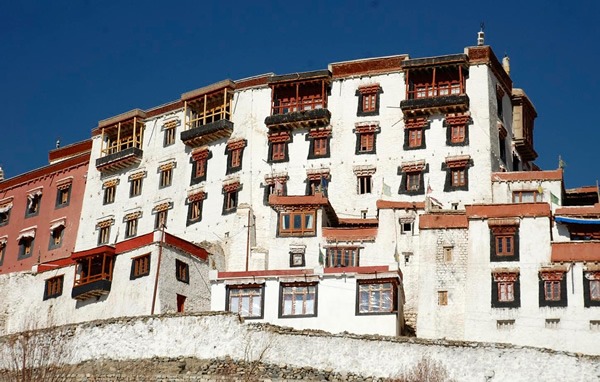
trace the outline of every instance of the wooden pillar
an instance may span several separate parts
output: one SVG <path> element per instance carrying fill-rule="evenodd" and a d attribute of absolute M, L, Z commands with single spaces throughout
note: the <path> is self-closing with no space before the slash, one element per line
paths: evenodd
<path fill-rule="evenodd" d="M 120 151 L 120 138 L 121 126 L 121 122 L 119 122 L 117 126 L 118 126 L 117 141 L 116 140 L 117 146 L 117 152 Z"/>
<path fill-rule="evenodd" d="M 433 70 L 432 81 L 432 92 L 435 92 L 436 76 L 436 69 L 434 66 Z M 438 94 L 430 94 L 429 97 L 437 95 Z"/>
<path fill-rule="evenodd" d="M 271 115 L 273 115 L 275 114 L 275 110 L 274 97 L 275 90 L 274 86 L 270 86 L 271 88 L 271 106 L 272 110 L 271 111 Z"/>
<path fill-rule="evenodd" d="M 133 137 L 132 135 L 133 141 L 133 147 L 137 147 L 136 129 L 137 123 L 137 117 L 134 117 L 133 130 Z"/>
<path fill-rule="evenodd" d="M 104 155 L 104 141 L 105 137 L 104 132 L 104 126 L 101 130 L 101 150 L 100 157 L 103 157 Z"/>
<path fill-rule="evenodd" d="M 227 95 L 227 88 L 225 88 L 224 91 L 223 108 L 222 112 L 221 113 L 221 119 L 226 119 L 226 113 Z"/>
<path fill-rule="evenodd" d="M 187 101 L 184 101 L 184 122 L 183 126 L 184 130 L 188 130 L 189 129 L 188 125 L 187 106 Z"/>
<path fill-rule="evenodd" d="M 105 272 L 105 266 L 106 258 L 106 254 L 103 254 L 102 257 L 101 275 L 101 279 L 102 279 Z"/>
<path fill-rule="evenodd" d="M 298 83 L 296 83 L 296 108 L 297 110 L 295 111 L 299 111 L 300 110 L 299 97 L 299 88 L 300 84 Z"/>
<path fill-rule="evenodd" d="M 203 125 L 206 125 L 206 121 L 207 103 L 207 96 L 205 93 L 204 98 L 204 104 L 203 121 Z"/>
<path fill-rule="evenodd" d="M 405 79 L 405 86 L 406 90 L 405 99 L 409 99 L 410 93 L 409 94 L 410 90 L 409 73 L 408 69 L 406 72 Z"/>
<path fill-rule="evenodd" d="M 464 94 L 463 76 L 462 70 L 462 66 L 459 65 L 459 78 L 460 94 Z"/>
<path fill-rule="evenodd" d="M 322 98 L 322 107 L 325 108 L 326 108 L 326 102 L 327 96 L 325 90 L 325 80 L 323 80 L 322 83 L 322 94 L 321 92 Z"/>

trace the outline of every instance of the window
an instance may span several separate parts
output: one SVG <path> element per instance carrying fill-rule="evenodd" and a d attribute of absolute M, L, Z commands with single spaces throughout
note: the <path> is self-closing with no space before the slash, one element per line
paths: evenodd
<path fill-rule="evenodd" d="M 260 285 L 249 285 L 237 286 L 229 285 L 227 292 L 227 303 L 226 310 L 231 312 L 236 313 L 245 318 L 263 318 L 264 286 Z"/>
<path fill-rule="evenodd" d="M 6 250 L 7 242 L 7 237 L 5 236 L 6 237 L 0 238 L 0 266 L 2 266 Z"/>
<path fill-rule="evenodd" d="M 112 254 L 108 252 L 77 259 L 77 271 L 71 297 L 79 299 L 75 296 L 90 297 L 92 296 L 86 292 L 90 292 L 89 288 L 78 288 L 78 287 L 102 280 L 105 281 L 112 281 L 114 259 Z"/>
<path fill-rule="evenodd" d="M 186 263 L 176 259 L 175 264 L 176 275 L 176 279 L 181 282 L 189 284 L 189 265 Z"/>
<path fill-rule="evenodd" d="M 132 259 L 130 278 L 132 280 L 141 277 L 146 276 L 150 274 L 150 266 L 151 254 L 146 254 L 144 255 L 133 258 Z"/>
<path fill-rule="evenodd" d="M 352 267 L 359 266 L 359 248 L 353 247 L 331 247 L 327 249 L 326 267 Z"/>
<path fill-rule="evenodd" d="M 205 159 L 200 159 L 202 160 L 195 161 L 194 176 L 194 178 L 200 178 L 205 177 L 206 173 L 206 164 L 207 160 Z"/>
<path fill-rule="evenodd" d="M 174 123 L 164 127 L 164 136 L 163 147 L 166 147 L 174 144 L 176 139 L 176 123 Z"/>
<path fill-rule="evenodd" d="M 110 235 L 110 225 L 106 225 L 108 226 L 100 226 L 99 229 L 98 245 L 102 245 L 107 244 L 109 243 Z"/>
<path fill-rule="evenodd" d="M 207 170 L 208 160 L 211 156 L 211 152 L 206 148 L 202 148 L 192 152 L 192 157 L 191 161 L 192 165 L 192 169 L 190 185 L 194 185 L 206 180 L 207 176 Z"/>
<path fill-rule="evenodd" d="M 287 144 L 283 142 L 279 142 L 275 143 L 272 143 L 271 147 L 272 151 L 271 160 L 274 161 L 281 161 L 285 160 L 286 154 L 285 156 L 286 150 L 286 148 Z"/>
<path fill-rule="evenodd" d="M 546 301 L 560 301 L 561 297 L 561 285 L 560 281 L 544 281 L 544 296 Z"/>
<path fill-rule="evenodd" d="M 38 215 L 40 207 L 42 194 L 41 195 L 41 191 L 38 191 L 38 192 L 28 195 L 28 199 L 26 212 L 25 217 L 30 217 Z"/>
<path fill-rule="evenodd" d="M 454 187 L 458 187 L 465 186 L 466 184 L 466 169 L 464 168 L 459 168 L 455 169 L 451 169 L 451 186 Z"/>
<path fill-rule="evenodd" d="M 448 305 L 448 291 L 438 291 L 438 305 L 440 306 L 444 306 Z"/>
<path fill-rule="evenodd" d="M 241 170 L 242 167 L 243 151 L 248 142 L 244 139 L 235 139 L 227 143 L 226 152 L 228 156 L 226 175 L 235 172 Z"/>
<path fill-rule="evenodd" d="M 201 221 L 202 204 L 202 200 L 195 200 L 197 201 L 190 202 L 188 209 L 188 225 L 197 221 Z"/>
<path fill-rule="evenodd" d="M 465 141 L 465 139 L 466 133 L 465 135 L 466 126 L 462 125 L 455 125 L 451 126 L 451 140 L 450 138 L 451 143 L 461 143 Z"/>
<path fill-rule="evenodd" d="M 18 244 L 19 242 L 19 249 L 18 260 L 23 260 L 21 259 L 29 258 L 32 254 L 33 252 L 34 238 L 33 236 L 27 237 L 29 236 L 25 236 L 21 238 L 20 238 Z"/>
<path fill-rule="evenodd" d="M 401 221 L 400 227 L 401 229 L 401 234 L 411 234 L 412 236 L 413 230 L 413 221 Z"/>
<path fill-rule="evenodd" d="M 600 306 L 600 271 L 588 271 L 584 273 L 583 281 L 584 283 L 584 306 L 587 307 Z"/>
<path fill-rule="evenodd" d="M 382 92 L 381 88 L 379 84 L 368 85 L 359 87 L 357 91 L 359 98 L 358 108 L 357 115 L 360 116 L 377 115 L 379 112 L 379 96 Z"/>
<path fill-rule="evenodd" d="M 134 213 L 127 215 L 125 218 L 126 222 L 125 233 L 125 238 L 128 238 L 133 237 L 137 235 L 138 222 L 140 215 L 139 213 Z"/>
<path fill-rule="evenodd" d="M 472 121 L 469 113 L 467 112 L 465 113 L 451 113 L 445 115 L 444 126 L 447 128 L 446 143 L 449 146 L 461 146 L 468 145 L 468 125 L 472 123 Z"/>
<path fill-rule="evenodd" d="M 492 274 L 492 301 L 491 306 L 494 308 L 516 308 L 520 306 L 519 274 L 515 272 L 498 272 Z"/>
<path fill-rule="evenodd" d="M 167 168 L 161 168 L 160 173 L 160 177 L 159 188 L 163 188 L 171 186 L 172 182 L 173 170 L 172 166 Z M 141 183 L 140 186 L 140 191 L 139 191 L 141 194 Z"/>
<path fill-rule="evenodd" d="M 393 279 L 381 279 L 377 280 L 358 280 L 357 295 L 357 314 L 382 314 L 397 312 L 397 290 L 397 280 Z"/>
<path fill-rule="evenodd" d="M 280 308 L 279 315 L 281 318 L 288 317 L 309 317 L 317 315 L 317 283 L 282 283 L 280 289 Z"/>
<path fill-rule="evenodd" d="M 590 320 L 589 322 L 589 326 L 591 331 L 600 332 L 600 320 Z"/>
<path fill-rule="evenodd" d="M 8 224 L 10 217 L 10 208 L 7 209 L 2 211 L 1 209 L 0 212 L 0 226 L 3 226 Z M 0 208 L 2 208 L 1 206 Z"/>
<path fill-rule="evenodd" d="M 103 203 L 104 205 L 113 203 L 115 200 L 116 188 L 116 184 L 114 185 L 105 186 L 104 190 Z"/>
<path fill-rule="evenodd" d="M 423 138 L 423 130 L 421 129 L 409 129 L 407 134 L 408 136 L 408 148 L 421 148 L 421 147 L 423 143 L 422 136 Z"/>
<path fill-rule="evenodd" d="M 365 175 L 367 176 L 358 176 L 357 179 L 357 188 L 358 194 L 364 194 L 371 193 L 371 184 L 372 184 L 370 175 Z"/>
<path fill-rule="evenodd" d="M 541 201 L 540 196 L 537 191 L 513 191 L 512 197 L 513 203 L 532 203 L 536 202 Z"/>
<path fill-rule="evenodd" d="M 166 226 L 168 210 L 164 209 L 166 210 L 161 210 L 156 212 L 155 223 L 154 229 L 161 229 Z"/>
<path fill-rule="evenodd" d="M 45 300 L 58 297 L 62 295 L 64 279 L 64 274 L 59 276 L 53 277 L 49 279 L 45 280 L 45 288 L 43 300 Z"/>
<path fill-rule="evenodd" d="M 236 187 L 235 189 L 227 190 L 224 191 L 223 214 L 234 212 L 236 211 L 238 202 L 238 190 Z"/>
<path fill-rule="evenodd" d="M 446 179 L 444 187 L 444 192 L 460 191 L 458 190 L 468 191 L 468 170 L 472 165 L 472 159 L 467 155 L 447 157 L 442 165 L 441 169 L 446 171 Z"/>
<path fill-rule="evenodd" d="M 374 153 L 375 151 L 375 133 L 361 133 L 363 134 L 358 134 L 358 138 L 359 142 L 358 147 L 358 153 Z"/>
<path fill-rule="evenodd" d="M 177 310 L 178 313 L 183 313 L 185 309 L 185 306 L 186 296 L 178 294 L 176 294 L 176 298 Z"/>
<path fill-rule="evenodd" d="M 315 138 L 313 141 L 313 154 L 315 157 L 319 157 L 326 156 L 328 153 L 328 138 L 322 137 L 324 138 Z"/>
<path fill-rule="evenodd" d="M 136 179 L 132 179 L 130 182 L 130 197 L 133 197 L 141 195 L 142 189 L 142 178 L 138 178 Z"/>
<path fill-rule="evenodd" d="M 518 226 L 514 225 L 490 225 L 491 239 L 491 254 L 490 261 L 519 261 L 518 240 Z"/>
<path fill-rule="evenodd" d="M 418 191 L 420 187 L 421 177 L 421 173 L 419 172 L 415 172 L 411 173 L 406 173 L 405 178 L 406 176 L 406 191 Z"/>
<path fill-rule="evenodd" d="M 515 320 L 513 319 L 509 320 L 497 320 L 497 329 L 500 330 L 509 330 L 514 328 Z"/>
<path fill-rule="evenodd" d="M 49 250 L 55 249 L 60 247 L 62 244 L 62 242 L 64 234 L 65 226 L 63 225 L 58 225 L 58 226 L 52 229 L 51 230 L 50 240 L 49 245 Z"/>
<path fill-rule="evenodd" d="M 70 201 L 71 189 L 71 183 L 68 184 L 64 185 L 62 185 L 57 187 L 57 196 L 56 201 L 55 208 L 60 208 L 68 206 Z"/>
<path fill-rule="evenodd" d="M 297 212 L 280 212 L 279 236 L 315 236 L 315 223 L 316 211 L 299 211 Z"/>

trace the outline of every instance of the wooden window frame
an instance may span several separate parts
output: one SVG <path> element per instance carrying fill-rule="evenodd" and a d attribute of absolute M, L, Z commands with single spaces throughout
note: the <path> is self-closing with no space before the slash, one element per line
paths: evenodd
<path fill-rule="evenodd" d="M 65 225 L 61 225 L 55 228 L 50 232 L 49 245 L 48 249 L 51 250 L 59 248 L 62 246 L 63 239 L 65 230 Z"/>
<path fill-rule="evenodd" d="M 271 142 L 271 156 L 270 160 L 274 162 L 284 161 L 288 158 L 286 156 L 287 146 L 287 142 Z"/>
<path fill-rule="evenodd" d="M 155 220 L 154 229 L 162 229 L 163 225 L 166 227 L 166 224 L 168 216 L 168 211 L 166 208 L 165 210 L 157 211 L 156 212 Z"/>
<path fill-rule="evenodd" d="M 69 206 L 72 186 L 73 185 L 69 184 L 68 187 L 65 187 L 57 188 L 57 195 L 55 207 L 56 209 L 65 207 Z"/>
<path fill-rule="evenodd" d="M 494 262 L 511 261 L 519 261 L 519 227 L 516 225 L 495 225 L 490 227 L 490 261 Z"/>
<path fill-rule="evenodd" d="M 492 290 L 491 307 L 494 308 L 520 308 L 520 276 L 518 272 L 510 272 L 506 272 L 492 273 L 492 285 L 491 292 Z"/>
<path fill-rule="evenodd" d="M 405 176 L 406 176 L 405 190 L 409 192 L 415 192 L 420 190 L 420 188 L 422 172 L 418 171 L 420 172 L 407 172 Z"/>
<path fill-rule="evenodd" d="M 201 200 L 196 200 L 189 202 L 188 207 L 188 211 L 187 224 L 188 226 L 202 220 L 203 199 L 199 199 Z"/>
<path fill-rule="evenodd" d="M 296 283 L 280 283 L 280 293 L 279 314 L 279 318 L 315 317 L 317 316 L 318 310 L 318 283 L 314 282 L 304 283 L 306 282 L 300 282 Z M 298 297 L 302 297 L 302 303 L 300 311 L 296 312 L 296 302 L 301 301 Z M 286 301 L 291 301 L 290 310 L 286 309 Z M 312 312 L 310 308 L 310 301 L 312 301 Z"/>
<path fill-rule="evenodd" d="M 239 194 L 239 189 L 235 189 L 235 190 L 224 191 L 223 214 L 231 213 L 236 211 L 237 209 Z"/>
<path fill-rule="evenodd" d="M 398 279 L 388 278 L 386 279 L 357 280 L 356 299 L 356 315 L 379 315 L 396 314 L 398 310 L 398 303 L 397 299 L 398 287 Z M 363 299 L 366 295 L 367 299 Z M 388 303 L 386 304 L 386 298 Z"/>
<path fill-rule="evenodd" d="M 132 280 L 146 276 L 150 275 L 151 261 L 151 253 L 147 253 L 142 255 L 132 258 L 131 264 L 131 268 L 130 279 Z"/>
<path fill-rule="evenodd" d="M 544 281 L 544 297 L 546 301 L 560 301 L 561 299 L 561 281 Z"/>
<path fill-rule="evenodd" d="M 372 175 L 358 175 L 357 178 L 357 194 L 361 195 L 366 194 L 371 194 L 372 192 Z"/>
<path fill-rule="evenodd" d="M 450 170 L 451 182 L 451 187 L 462 187 L 467 186 L 467 171 L 466 167 L 461 167 L 463 168 L 451 168 Z"/>
<path fill-rule="evenodd" d="M 169 169 L 160 170 L 159 188 L 164 188 L 169 187 L 172 185 L 173 177 L 173 168 L 167 168 Z"/>
<path fill-rule="evenodd" d="M 520 190 L 516 191 L 512 191 L 512 202 L 515 203 L 535 203 L 541 201 L 541 196 L 538 192 L 537 190 Z M 533 201 L 523 201 L 523 197 L 526 193 L 527 195 L 531 194 L 533 197 Z"/>
<path fill-rule="evenodd" d="M 18 260 L 20 260 L 28 258 L 32 256 L 34 250 L 35 238 L 33 237 L 22 237 L 19 241 L 19 249 Z"/>
<path fill-rule="evenodd" d="M 279 215 L 279 225 L 278 236 L 316 236 L 316 220 L 317 216 L 316 209 L 312 211 L 302 211 L 280 212 Z M 298 228 L 294 227 L 298 216 L 300 217 L 300 227 Z M 285 221 L 286 216 L 289 217 L 288 223 L 290 228 L 285 228 Z M 308 228 L 310 218 L 312 221 L 312 227 Z"/>
<path fill-rule="evenodd" d="M 130 189 L 129 196 L 130 198 L 138 196 L 140 196 L 142 192 L 143 182 L 143 178 L 137 178 L 139 179 L 134 179 L 130 180 Z"/>
<path fill-rule="evenodd" d="M 408 140 L 407 145 L 409 149 L 414 149 L 421 148 L 423 145 L 423 141 L 424 129 L 422 128 L 411 128 L 413 129 L 408 129 Z"/>
<path fill-rule="evenodd" d="M 62 295 L 64 284 L 64 275 L 60 275 L 45 280 L 45 286 L 43 300 L 47 300 L 52 298 L 56 298 Z"/>
<path fill-rule="evenodd" d="M 116 190 L 117 185 L 113 185 L 111 186 L 105 187 L 104 191 L 103 200 L 103 205 L 111 204 L 115 202 Z"/>
<path fill-rule="evenodd" d="M 450 134 L 450 142 L 455 144 L 460 143 L 464 143 L 466 139 L 466 129 L 467 129 L 466 125 L 462 124 L 457 124 L 459 125 L 451 125 L 450 128 L 451 129 Z"/>
<path fill-rule="evenodd" d="M 125 238 L 129 238 L 134 237 L 137 235 L 139 220 L 139 218 L 131 218 L 133 219 L 129 219 L 126 221 L 125 234 Z"/>
<path fill-rule="evenodd" d="M 600 302 L 600 280 L 589 280 L 590 292 L 590 300 L 592 301 L 596 301 Z"/>
<path fill-rule="evenodd" d="M 8 225 L 8 224 L 10 220 L 10 215 L 11 209 L 8 210 L 4 212 L 0 212 L 0 227 L 3 226 Z"/>
<path fill-rule="evenodd" d="M 496 243 L 495 248 L 495 252 L 496 256 L 501 257 L 510 257 L 514 256 L 514 235 L 506 234 L 500 235 L 494 235 L 495 243 Z"/>
<path fill-rule="evenodd" d="M 226 311 L 236 313 L 245 319 L 260 319 L 264 318 L 264 295 L 265 289 L 264 284 L 250 284 L 246 285 L 231 285 L 227 286 L 226 305 Z M 248 302 L 247 306 L 249 307 L 248 312 L 244 312 L 242 308 L 246 299 Z M 238 299 L 235 309 L 232 300 L 236 298 Z M 259 313 L 254 311 L 255 307 L 259 309 Z M 258 304 L 255 303 L 258 298 Z"/>
<path fill-rule="evenodd" d="M 448 304 L 448 291 L 438 291 L 438 301 L 437 305 L 440 306 L 447 306 Z"/>
<path fill-rule="evenodd" d="M 207 159 L 209 158 L 204 158 L 195 161 L 194 174 L 194 178 L 201 178 L 206 176 L 206 169 Z"/>
<path fill-rule="evenodd" d="M 172 126 L 174 127 L 165 128 L 164 130 L 164 134 L 163 147 L 167 147 L 172 145 L 175 144 L 176 140 L 176 126 Z"/>
<path fill-rule="evenodd" d="M 313 138 L 312 152 L 313 156 L 311 157 L 324 157 L 328 155 L 329 153 L 329 137 L 316 137 L 318 138 Z"/>
<path fill-rule="evenodd" d="M 26 209 L 25 214 L 25 218 L 36 216 L 39 214 L 41 206 L 41 200 L 42 196 L 41 194 L 39 195 L 35 195 L 31 197 L 28 197 Z"/>
<path fill-rule="evenodd" d="M 114 260 L 113 256 L 106 253 L 99 255 L 94 255 L 83 258 L 77 259 L 78 266 L 76 268 L 74 286 L 79 286 L 102 280 L 112 281 Z"/>
<path fill-rule="evenodd" d="M 498 297 L 497 301 L 501 303 L 515 302 L 515 282 L 511 281 L 507 281 L 505 282 L 497 282 L 498 286 Z"/>
<path fill-rule="evenodd" d="M 99 228 L 98 245 L 101 245 L 108 244 L 110 240 L 110 226 L 105 226 L 107 227 L 101 227 Z"/>
<path fill-rule="evenodd" d="M 181 282 L 184 283 L 189 284 L 189 264 L 186 263 L 178 259 L 175 259 L 175 274 L 176 280 Z"/>
<path fill-rule="evenodd" d="M 358 153 L 362 154 L 371 153 L 375 153 L 375 132 L 366 132 L 360 133 L 358 135 L 359 144 L 358 142 Z"/>
<path fill-rule="evenodd" d="M 378 93 L 374 92 L 372 93 L 368 93 L 362 94 L 362 112 L 366 113 L 373 112 L 377 111 L 377 94 Z"/>
<path fill-rule="evenodd" d="M 235 149 L 230 151 L 230 167 L 232 168 L 236 168 L 241 167 L 242 161 L 241 163 L 242 153 L 243 148 L 238 148 L 240 149 Z"/>
<path fill-rule="evenodd" d="M 326 251 L 326 255 L 325 268 L 333 268 L 356 267 L 360 266 L 360 248 L 352 246 L 340 246 L 336 247 L 328 247 Z"/>

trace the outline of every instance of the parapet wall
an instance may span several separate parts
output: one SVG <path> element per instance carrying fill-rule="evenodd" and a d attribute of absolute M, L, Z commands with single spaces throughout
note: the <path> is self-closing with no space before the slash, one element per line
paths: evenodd
<path fill-rule="evenodd" d="M 131 318 L 121 318 L 70 325 L 40 331 L 36 334 L 50 338 L 60 332 L 67 363 L 78 364 L 97 360 L 131 361 L 161 358 L 193 358 L 206 360 L 230 358 L 234 361 L 259 361 L 263 363 L 301 368 L 314 368 L 336 373 L 378 377 L 394 377 L 411 368 L 425 356 L 441 363 L 447 370 L 450 377 L 457 381 L 530 381 L 534 380 L 591 381 L 600 378 L 600 357 L 500 344 L 450 341 L 343 334 L 331 334 L 314 331 L 300 331 L 264 324 L 245 324 L 235 315 L 227 313 L 202 313 L 204 314 L 148 316 Z M 0 337 L 0 351 L 5 351 L 13 336 Z"/>

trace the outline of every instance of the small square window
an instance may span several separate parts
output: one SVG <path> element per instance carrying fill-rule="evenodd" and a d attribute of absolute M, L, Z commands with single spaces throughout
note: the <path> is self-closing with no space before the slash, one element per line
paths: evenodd
<path fill-rule="evenodd" d="M 358 194 L 366 194 L 371 193 L 371 189 L 372 183 L 371 175 L 365 175 L 363 176 L 357 176 L 357 190 Z"/>
<path fill-rule="evenodd" d="M 370 94 L 364 94 L 362 98 L 362 111 L 365 112 L 372 112 L 376 110 L 376 106 L 377 94 L 372 93 Z"/>
<path fill-rule="evenodd" d="M 418 148 L 422 146 L 422 138 L 423 130 L 421 129 L 409 129 L 408 132 L 408 147 L 411 148 Z"/>
<path fill-rule="evenodd" d="M 600 306 L 600 271 L 588 271 L 584 272 L 583 276 L 584 302 L 584 307 L 595 307 Z"/>
<path fill-rule="evenodd" d="M 141 195 L 142 189 L 142 183 L 143 179 L 141 178 L 137 178 L 139 179 L 132 179 L 130 182 L 130 197 L 133 197 Z"/>
<path fill-rule="evenodd" d="M 459 187 L 467 185 L 466 180 L 466 169 L 464 168 L 457 168 L 455 169 L 451 169 L 451 186 L 454 187 Z"/>
<path fill-rule="evenodd" d="M 515 320 L 497 320 L 497 329 L 500 330 L 509 330 L 514 328 Z"/>
<path fill-rule="evenodd" d="M 149 275 L 150 271 L 150 266 L 151 254 L 146 254 L 144 255 L 133 258 L 132 257 L 132 261 L 130 279 L 134 279 L 145 276 Z"/>
<path fill-rule="evenodd" d="M 172 185 L 173 169 L 171 168 L 166 168 L 160 171 L 160 176 L 159 187 L 162 188 L 168 187 Z"/>
<path fill-rule="evenodd" d="M 133 237 L 137 235 L 138 222 L 139 218 L 132 218 L 126 221 L 125 238 L 128 238 Z"/>
<path fill-rule="evenodd" d="M 226 310 L 234 313 L 238 313 L 241 317 L 253 319 L 251 318 L 263 318 L 264 294 L 264 285 L 246 285 L 242 286 L 232 285 L 227 288 L 227 303 Z"/>
<path fill-rule="evenodd" d="M 317 283 L 282 283 L 280 288 L 280 308 L 279 315 L 281 318 L 288 317 L 312 317 L 317 316 Z"/>
<path fill-rule="evenodd" d="M 492 308 L 516 308 L 520 307 L 519 273 L 492 273 Z"/>
<path fill-rule="evenodd" d="M 201 220 L 202 216 L 202 208 L 203 200 L 199 199 L 201 200 L 195 200 L 190 202 L 188 206 L 188 214 L 187 225 L 189 225 L 197 222 Z"/>
<path fill-rule="evenodd" d="M 397 280 L 393 279 L 379 279 L 377 280 L 358 280 L 357 291 L 357 309 L 356 313 L 359 315 L 364 314 L 389 314 L 397 311 Z"/>
<path fill-rule="evenodd" d="M 303 252 L 290 252 L 290 267 L 301 267 L 305 266 L 305 253 Z"/>
<path fill-rule="evenodd" d="M 379 112 L 379 97 L 382 90 L 379 84 L 373 84 L 369 85 L 366 85 L 359 87 L 356 94 L 359 96 L 358 108 L 357 113 L 358 116 L 366 116 L 377 115 Z"/>
<path fill-rule="evenodd" d="M 448 291 L 438 291 L 438 305 L 440 306 L 444 306 L 448 305 Z"/>
<path fill-rule="evenodd" d="M 176 127 L 174 126 L 169 128 L 165 128 L 164 133 L 164 138 L 163 147 L 166 147 L 174 144 L 176 140 Z"/>
<path fill-rule="evenodd" d="M 357 154 L 374 153 L 375 151 L 375 132 L 364 132 L 366 133 L 361 133 L 357 135 L 358 143 L 358 147 Z"/>
<path fill-rule="evenodd" d="M 61 186 L 57 188 L 57 197 L 56 201 L 55 208 L 60 208 L 68 206 L 70 201 L 71 189 L 71 184 Z"/>
<path fill-rule="evenodd" d="M 406 176 L 406 191 L 419 191 L 421 187 L 420 185 L 421 181 L 421 172 L 416 172 L 412 173 L 406 173 L 405 178 Z"/>
<path fill-rule="evenodd" d="M 313 158 L 324 157 L 329 156 L 329 137 L 316 137 L 318 138 L 313 138 L 311 143 L 312 145 L 312 155 L 309 155 L 309 159 Z"/>
<path fill-rule="evenodd" d="M 514 289 L 514 282 L 499 282 L 498 285 L 498 301 L 501 302 L 512 302 L 515 300 Z"/>
<path fill-rule="evenodd" d="M 519 261 L 519 248 L 518 250 L 519 243 L 518 226 L 494 226 L 490 227 L 491 235 L 491 261 Z"/>
<path fill-rule="evenodd" d="M 537 191 L 513 191 L 512 199 L 513 203 L 532 203 L 536 202 L 541 201 L 541 200 L 540 196 Z"/>
<path fill-rule="evenodd" d="M 98 245 L 104 245 L 109 243 L 110 235 L 110 226 L 103 226 L 99 228 Z"/>
<path fill-rule="evenodd" d="M 600 332 L 600 320 L 590 320 L 589 324 L 590 328 L 591 331 Z"/>
<path fill-rule="evenodd" d="M 6 209 L 5 211 L 0 212 L 0 226 L 3 226 L 8 224 L 10 217 L 10 209 Z"/>
<path fill-rule="evenodd" d="M 176 259 L 175 265 L 176 271 L 176 279 L 181 282 L 190 284 L 189 283 L 189 265 L 186 263 Z"/>
<path fill-rule="evenodd" d="M 407 234 L 412 235 L 413 231 L 413 222 L 401 222 L 401 234 Z"/>
<path fill-rule="evenodd" d="M 105 205 L 113 203 L 115 200 L 116 189 L 116 185 L 112 185 L 104 188 L 103 204 Z"/>
<path fill-rule="evenodd" d="M 451 131 L 451 140 L 450 138 L 451 143 L 461 143 L 465 142 L 466 132 L 466 126 L 464 125 L 453 125 L 450 127 Z"/>
<path fill-rule="evenodd" d="M 326 267 L 340 268 L 345 267 L 352 267 L 359 266 L 360 253 L 360 249 L 355 247 L 332 247 L 327 249 L 327 256 L 325 264 Z"/>
<path fill-rule="evenodd" d="M 62 295 L 64 280 L 64 274 L 59 276 L 53 277 L 45 281 L 45 288 L 44 295 L 43 299 L 45 300 L 58 297 Z"/>

